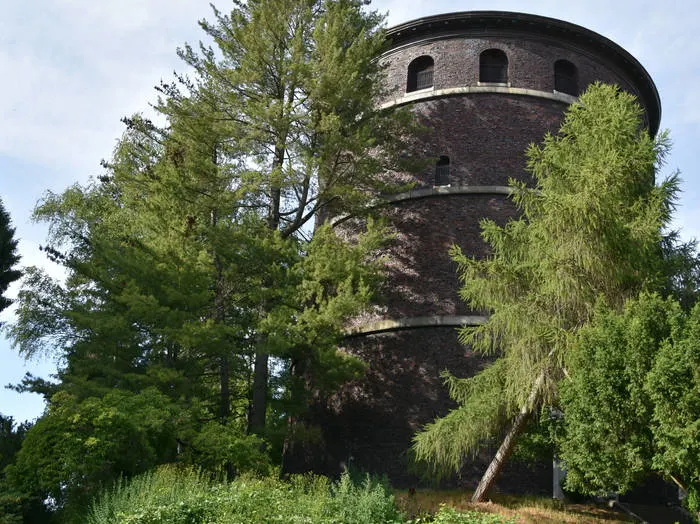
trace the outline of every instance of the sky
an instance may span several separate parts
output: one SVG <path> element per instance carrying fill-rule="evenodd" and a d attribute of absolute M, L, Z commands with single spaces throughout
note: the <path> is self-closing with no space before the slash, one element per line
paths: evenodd
<path fill-rule="evenodd" d="M 76 183 L 84 183 L 101 172 L 100 159 L 109 159 L 123 128 L 120 118 L 139 112 L 148 114 L 158 95 L 154 88 L 161 80 L 170 81 L 174 72 L 187 72 L 175 51 L 185 43 L 195 44 L 206 37 L 197 24 L 198 20 L 213 18 L 209 0 L 38 0 L 31 2 L 0 0 L 0 130 L 0 197 L 12 219 L 22 258 L 21 266 L 39 265 L 58 277 L 62 271 L 48 262 L 39 247 L 46 239 L 47 225 L 31 223 L 31 210 L 47 191 L 59 192 Z M 660 93 L 662 109 L 661 129 L 669 129 L 674 147 L 662 174 L 680 170 L 683 189 L 674 225 L 686 239 L 700 236 L 700 175 L 700 88 L 700 43 L 696 30 L 700 17 L 700 1 L 680 0 L 666 3 L 635 0 L 586 0 L 578 3 L 559 0 L 487 0 L 471 1 L 433 0 L 373 0 L 371 7 L 388 15 L 386 23 L 390 26 L 425 16 L 458 11 L 499 10 L 537 14 L 575 23 L 608 37 L 634 55 L 652 76 Z M 26 362 L 0 333 L 0 413 L 19 421 L 36 419 L 45 408 L 41 397 L 35 394 L 19 394 L 2 386 L 19 382 L 26 372 L 46 378 L 56 369 L 55 356 L 45 355 Z M 222 12 L 230 9 L 230 0 L 212 1 Z M 1 322 L 12 322 L 13 311 L 11 307 L 0 315 Z M 19 284 L 12 285 L 6 296 L 15 297 Z"/>

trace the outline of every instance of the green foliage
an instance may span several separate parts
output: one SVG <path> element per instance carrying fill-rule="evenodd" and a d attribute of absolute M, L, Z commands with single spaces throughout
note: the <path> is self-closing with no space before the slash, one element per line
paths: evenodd
<path fill-rule="evenodd" d="M 3 477 L 3 469 L 14 462 L 16 455 L 19 450 L 28 430 L 33 424 L 26 422 L 17 425 L 12 417 L 6 417 L 0 414 L 0 481 Z"/>
<path fill-rule="evenodd" d="M 700 306 L 686 313 L 675 299 L 662 299 L 655 295 L 643 295 L 634 301 L 630 301 L 620 314 L 605 308 L 597 312 L 592 323 L 579 332 L 578 340 L 567 362 L 569 377 L 561 383 L 561 401 L 565 411 L 564 430 L 558 441 L 561 456 L 567 467 L 567 485 L 570 489 L 590 494 L 627 491 L 652 470 L 676 482 L 689 492 L 687 504 L 693 512 L 699 509 L 693 506 L 700 483 L 700 361 Z"/>
<path fill-rule="evenodd" d="M 14 237 L 15 229 L 11 227 L 10 217 L 0 200 L 0 312 L 6 308 L 11 304 L 11 300 L 4 296 L 10 284 L 20 278 L 21 274 L 15 267 L 20 258 L 16 251 L 17 245 L 17 241 Z"/>
<path fill-rule="evenodd" d="M 483 380 L 494 386 L 484 390 L 450 391 L 460 406 L 415 437 L 416 454 L 439 470 L 458 470 L 466 454 L 475 451 L 481 443 L 500 434 L 505 424 L 521 410 L 529 414 L 541 406 L 558 404 L 558 385 L 563 376 L 564 364 L 577 331 L 589 321 L 600 303 L 618 311 L 627 299 L 646 289 L 654 290 L 662 285 L 664 267 L 660 244 L 678 186 L 675 175 L 656 187 L 653 178 L 669 147 L 665 133 L 654 140 L 642 126 L 642 110 L 632 96 L 613 86 L 598 84 L 590 87 L 567 112 L 558 134 L 545 136 L 542 146 L 532 145 L 528 151 L 528 168 L 536 180 L 533 188 L 512 180 L 513 198 L 523 215 L 501 227 L 489 219 L 482 222 L 482 236 L 490 248 L 490 255 L 482 260 L 465 256 L 456 246 L 451 250 L 462 282 L 461 296 L 472 310 L 489 312 L 489 320 L 480 326 L 463 328 L 460 340 L 479 353 L 498 357 L 494 365 L 481 372 L 491 376 L 497 368 L 498 381 L 474 377 L 473 383 Z"/>
<path fill-rule="evenodd" d="M 129 480 L 121 479 L 111 488 L 104 491 L 91 505 L 85 522 L 102 524 L 122 522 L 127 523 L 147 523 L 164 522 L 181 523 L 198 522 L 204 518 L 206 509 L 201 501 L 209 493 L 212 483 L 208 478 L 194 470 L 162 466 L 157 469 L 135 477 Z"/>
<path fill-rule="evenodd" d="M 626 492 L 648 473 L 654 451 L 651 421 L 653 405 L 645 391 L 645 383 L 660 344 L 674 334 L 678 336 L 682 326 L 680 309 L 675 302 L 651 295 L 629 303 L 621 315 L 606 308 L 600 310 L 591 324 L 579 331 L 579 339 L 566 362 L 570 378 L 561 383 L 561 401 L 565 412 L 564 431 L 558 442 L 560 456 L 567 467 L 567 488 L 587 494 L 600 494 L 612 492 Z"/>
<path fill-rule="evenodd" d="M 662 250 L 664 257 L 664 272 L 666 276 L 662 291 L 663 296 L 668 296 L 678 301 L 682 308 L 686 311 L 690 311 L 697 302 L 700 295 L 700 255 L 697 250 L 697 242 L 693 240 L 686 242 L 680 240 L 678 232 L 674 231 L 665 235 L 662 244 Z"/>
<path fill-rule="evenodd" d="M 282 1 L 256 0 L 236 4 L 229 14 L 214 10 L 215 21 L 200 24 L 213 39 L 218 49 L 184 47 L 179 54 L 197 73 L 196 87 L 186 81 L 161 86 L 165 96 L 160 109 L 172 118 L 179 119 L 192 110 L 187 92 L 192 92 L 210 111 L 221 115 L 219 129 L 232 140 L 221 143 L 222 152 L 235 157 L 241 183 L 236 185 L 238 198 L 265 214 L 270 229 L 278 229 L 286 236 L 293 234 L 330 204 L 337 213 L 360 209 L 368 199 L 367 190 L 386 189 L 381 175 L 396 162 L 398 146 L 408 117 L 408 112 L 377 112 L 375 103 L 383 89 L 382 70 L 376 58 L 383 46 L 382 17 L 375 12 L 368 12 L 357 0 L 287 0 Z"/>
<path fill-rule="evenodd" d="M 460 404 L 445 416 L 426 426 L 424 431 L 415 435 L 413 448 L 419 460 L 430 457 L 428 464 L 433 466 L 432 473 L 438 477 L 445 475 L 451 470 L 458 470 L 462 465 L 465 457 L 477 454 L 480 445 L 498 434 L 504 423 L 507 414 L 503 408 L 502 391 L 504 384 L 504 361 L 498 360 L 472 378 L 459 379 L 447 373 L 444 374 L 446 384 L 449 389 L 451 397 Z"/>
<path fill-rule="evenodd" d="M 388 188 L 379 175 L 396 163 L 398 144 L 407 120 L 403 112 L 379 111 L 375 106 L 383 72 L 375 58 L 383 43 L 382 18 L 355 1 L 254 0 L 235 3 L 229 15 L 214 10 L 214 22 L 200 24 L 215 46 L 180 50 L 181 57 L 195 69 L 192 78 L 180 77 L 158 88 L 161 95 L 156 107 L 168 124 L 161 129 L 139 115 L 124 119 L 126 129 L 102 175 L 85 186 L 75 185 L 59 194 L 48 193 L 35 209 L 34 218 L 49 223 L 46 255 L 64 266 L 68 276 L 63 284 L 30 267 L 19 294 L 17 320 L 8 330 L 14 345 L 24 357 L 47 353 L 62 362 L 55 385 L 28 377 L 17 389 L 41 392 L 50 400 L 47 412 L 29 432 L 11 475 L 16 492 L 54 501 L 55 508 L 76 508 L 100 486 L 171 460 L 233 475 L 250 470 L 267 474 L 283 446 L 260 437 L 301 434 L 283 425 L 301 420 L 313 394 L 324 394 L 363 372 L 362 362 L 338 350 L 344 322 L 369 304 L 381 264 L 375 252 L 385 235 L 383 227 L 370 221 L 367 231 L 348 242 L 322 223 L 329 215 L 361 209 L 373 191 Z"/>
<path fill-rule="evenodd" d="M 528 464 L 532 464 L 552 461 L 554 458 L 555 440 L 562 430 L 563 417 L 561 412 L 548 406 L 543 406 L 538 413 L 534 413 L 523 430 L 513 451 L 512 460 Z"/>
<path fill-rule="evenodd" d="M 646 378 L 645 389 L 653 406 L 653 414 L 650 426 L 654 441 L 655 449 L 652 466 L 670 477 L 679 479 L 688 493 L 687 504 L 690 510 L 696 513 L 700 511 L 700 307 L 696 305 L 687 319 L 683 338 L 673 337 L 664 341 L 658 349 L 653 365 Z"/>
<path fill-rule="evenodd" d="M 195 471 L 162 466 L 156 470 L 128 481 L 121 481 L 94 501 L 85 519 L 88 524 L 127 523 L 131 524 L 182 523 L 263 523 L 282 522 L 286 523 L 353 524 L 402 522 L 391 497 L 381 485 L 373 483 L 368 479 L 360 485 L 353 484 L 346 473 L 337 484 L 331 484 L 325 477 L 295 476 L 287 482 L 271 478 L 242 477 L 230 483 L 216 482 Z"/>
<path fill-rule="evenodd" d="M 32 424 L 28 422 L 16 425 L 12 417 L 5 417 L 0 414 L 0 524 L 41 523 L 47 523 L 50 516 L 45 510 L 43 502 L 39 497 L 23 494 L 14 489 L 6 480 L 6 468 L 14 464 L 26 434 Z"/>
<path fill-rule="evenodd" d="M 65 392 L 59 392 L 52 398 L 47 414 L 38 420 L 27 434 L 14 464 L 7 468 L 8 483 L 19 493 L 51 499 L 61 508 L 69 499 L 69 507 L 63 508 L 69 514 L 91 497 L 103 484 L 122 474 L 131 475 L 144 471 L 154 465 L 171 459 L 175 450 L 172 427 L 174 416 L 173 406 L 166 396 L 150 388 L 137 394 L 117 389 L 100 398 L 92 397 L 80 400 Z"/>
<path fill-rule="evenodd" d="M 180 458 L 189 463 L 196 464 L 205 470 L 225 472 L 227 468 L 232 468 L 236 472 L 253 472 L 261 475 L 272 474 L 273 470 L 269 455 L 265 451 L 264 441 L 255 435 L 245 435 L 241 430 L 233 425 L 224 425 L 214 421 L 209 421 L 194 436 L 191 441 L 191 450 L 185 450 L 185 456 Z M 189 452 L 192 456 L 186 457 Z"/>
<path fill-rule="evenodd" d="M 428 517 L 420 517 L 409 521 L 410 524 L 513 524 L 517 521 L 496 514 L 474 511 L 459 511 L 449 506 L 442 504 L 439 510 L 435 515 Z"/>
<path fill-rule="evenodd" d="M 351 524 L 361 524 L 369 522 L 400 522 L 401 518 L 395 506 L 393 496 L 387 490 L 383 484 L 372 480 L 368 474 L 358 486 L 351 480 L 350 476 L 346 471 L 341 477 L 339 481 L 331 487 L 331 496 L 324 510 L 334 517 L 329 522 L 339 522 Z"/>

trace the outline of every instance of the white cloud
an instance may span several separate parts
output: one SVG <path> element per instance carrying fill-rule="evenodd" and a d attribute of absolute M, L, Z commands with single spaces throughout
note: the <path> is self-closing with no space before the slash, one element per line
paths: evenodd
<path fill-rule="evenodd" d="M 121 130 L 119 117 L 148 108 L 148 102 L 156 99 L 153 87 L 162 78 L 169 78 L 174 68 L 184 69 L 174 50 L 187 39 L 196 40 L 203 36 L 196 23 L 198 18 L 209 15 L 210 10 L 205 2 L 154 0 L 150 1 L 92 2 L 81 0 L 60 0 L 38 7 L 18 1 L 0 23 L 0 64 L 5 80 L 0 86 L 0 153 L 49 165 L 59 163 L 77 170 L 95 170 L 100 158 L 108 156 Z"/>

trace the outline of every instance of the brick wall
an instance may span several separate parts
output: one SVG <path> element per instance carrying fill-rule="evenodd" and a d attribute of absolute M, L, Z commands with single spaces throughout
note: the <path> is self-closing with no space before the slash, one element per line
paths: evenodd
<path fill-rule="evenodd" d="M 444 414 L 455 405 L 449 398 L 440 376 L 443 370 L 448 369 L 458 376 L 471 376 L 488 364 L 486 360 L 474 354 L 458 342 L 456 329 L 447 327 L 369 335 L 349 339 L 347 348 L 370 364 L 364 378 L 346 386 L 328 402 L 325 410 L 316 413 L 316 422 L 323 428 L 327 461 L 320 469 L 326 474 L 337 475 L 345 464 L 367 472 L 387 475 L 396 487 L 405 487 L 426 485 L 421 471 L 413 465 L 409 450 L 412 436 L 427 423 Z M 517 462 L 510 462 L 495 486 L 495 491 L 546 494 L 551 493 L 551 462 L 546 460 L 539 464 L 527 466 Z M 497 442 L 494 447 L 483 450 L 477 458 L 467 460 L 459 475 L 444 481 L 443 486 L 474 488 L 496 449 Z"/>
<path fill-rule="evenodd" d="M 391 99 L 405 93 L 408 64 L 418 56 L 429 55 L 434 59 L 434 89 L 440 89 L 477 85 L 479 78 L 479 54 L 485 50 L 495 48 L 504 51 L 508 58 L 508 80 L 512 87 L 550 92 L 554 91 L 554 63 L 563 58 L 577 66 L 580 88 L 584 87 L 596 81 L 618 84 L 629 92 L 637 93 L 633 83 L 619 71 L 603 56 L 595 56 L 561 42 L 552 40 L 538 41 L 536 35 L 522 35 L 515 37 L 453 37 L 442 40 L 420 43 L 387 52 L 382 59 L 387 66 L 388 90 Z"/>
<path fill-rule="evenodd" d="M 471 376 L 487 363 L 459 344 L 455 328 L 435 327 L 350 337 L 345 348 L 368 362 L 367 376 L 344 387 L 338 394 L 314 406 L 314 420 L 323 429 L 323 457 L 315 466 L 327 473 L 337 473 L 343 463 L 376 473 L 386 473 L 395 484 L 407 486 L 420 482 L 409 468 L 408 452 L 414 432 L 453 407 L 440 378 L 440 371 L 448 369 L 457 376 Z M 447 252 L 454 243 L 473 256 L 485 256 L 488 251 L 480 236 L 479 220 L 488 216 L 501 225 L 518 213 L 509 197 L 497 194 L 450 194 L 393 203 L 379 207 L 377 212 L 388 219 L 395 236 L 386 250 L 387 279 L 374 313 L 355 319 L 355 325 L 374 320 L 471 313 L 459 298 L 456 269 Z M 411 106 L 427 129 L 426 134 L 414 138 L 410 147 L 421 157 L 449 156 L 451 186 L 504 186 L 510 177 L 532 182 L 525 170 L 525 150 L 530 143 L 540 142 L 546 132 L 556 132 L 567 105 L 558 100 L 504 93 L 470 93 L 416 101 Z M 616 83 L 633 92 L 632 82 L 612 66 L 605 56 L 597 56 L 560 41 L 519 34 L 435 38 L 429 42 L 407 44 L 386 53 L 383 58 L 387 66 L 390 100 L 404 97 L 408 64 L 419 55 L 430 55 L 434 60 L 434 90 L 477 85 L 480 52 L 494 47 L 505 51 L 509 59 L 509 81 L 511 86 L 551 93 L 554 88 L 554 61 L 566 58 L 577 66 L 580 88 L 596 80 Z M 551 471 L 546 463 L 534 466 L 540 472 L 535 476 L 515 464 L 499 482 L 500 489 L 546 493 L 551 487 Z M 467 463 L 461 477 L 451 482 L 474 487 L 489 457 L 488 450 L 478 460 Z M 430 166 L 420 173 L 395 175 L 403 181 L 412 180 L 418 188 L 434 185 L 434 167 Z M 361 223 L 349 219 L 338 230 L 350 235 Z"/>

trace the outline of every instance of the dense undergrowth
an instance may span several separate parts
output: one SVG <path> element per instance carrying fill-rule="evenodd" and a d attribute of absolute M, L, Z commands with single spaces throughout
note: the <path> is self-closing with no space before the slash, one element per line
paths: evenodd
<path fill-rule="evenodd" d="M 287 481 L 271 478 L 240 477 L 230 483 L 216 481 L 197 471 L 166 466 L 117 484 L 105 492 L 92 503 L 84 519 L 87 524 L 202 524 L 286 523 L 333 524 L 408 523 L 420 524 L 477 523 L 509 523 L 515 521 L 492 514 L 471 511 L 463 512 L 444 506 L 434 515 L 425 514 L 410 520 L 399 510 L 392 495 L 383 483 L 367 478 L 360 482 L 354 482 L 346 473 L 334 484 L 324 477 L 308 475 L 295 476 Z"/>
<path fill-rule="evenodd" d="M 379 483 L 367 479 L 359 484 L 353 483 L 348 475 L 344 475 L 338 483 L 332 483 L 324 477 L 306 475 L 292 477 L 289 481 L 267 478 L 241 477 L 230 483 L 215 482 L 197 471 L 164 467 L 119 484 L 105 492 L 92 505 L 85 520 L 89 524 L 134 524 L 259 523 L 316 523 L 323 524 L 342 523 L 403 522 L 392 495 Z"/>

